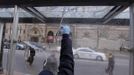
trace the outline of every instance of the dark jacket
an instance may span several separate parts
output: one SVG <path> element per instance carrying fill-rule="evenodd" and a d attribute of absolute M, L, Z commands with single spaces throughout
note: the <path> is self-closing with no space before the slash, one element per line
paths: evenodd
<path fill-rule="evenodd" d="M 114 62 L 114 57 L 113 55 L 110 59 L 109 57 L 109 61 L 108 66 L 114 68 L 115 60 Z"/>
<path fill-rule="evenodd" d="M 35 56 L 35 50 L 34 49 L 30 47 L 30 56 Z"/>
<path fill-rule="evenodd" d="M 74 75 L 74 62 L 72 48 L 72 43 L 71 39 L 70 39 L 68 34 L 63 34 L 62 39 L 61 46 L 60 59 L 59 70 L 58 75 Z M 41 74 L 38 75 L 52 75 L 52 73 L 47 71 L 48 70 L 45 70 L 39 73 Z"/>
<path fill-rule="evenodd" d="M 112 72 L 114 68 L 115 63 L 114 58 L 114 56 L 113 56 L 109 58 L 108 63 L 108 67 L 106 71 L 108 74 L 108 72 Z"/>

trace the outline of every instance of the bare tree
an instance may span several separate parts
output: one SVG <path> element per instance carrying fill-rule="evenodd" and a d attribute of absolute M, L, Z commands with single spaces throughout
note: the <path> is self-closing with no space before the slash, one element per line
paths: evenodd
<path fill-rule="evenodd" d="M 97 26 L 97 41 L 96 48 L 97 50 L 99 46 L 99 42 L 100 34 L 99 32 L 100 28 L 101 27 Z"/>

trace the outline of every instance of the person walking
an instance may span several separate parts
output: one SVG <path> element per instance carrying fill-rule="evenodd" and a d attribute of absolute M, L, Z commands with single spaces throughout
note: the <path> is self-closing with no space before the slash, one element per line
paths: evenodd
<path fill-rule="evenodd" d="M 109 53 L 108 58 L 108 66 L 106 70 L 106 73 L 110 74 L 108 75 L 113 75 L 113 73 L 115 62 L 114 57 L 112 53 Z"/>
<path fill-rule="evenodd" d="M 30 56 L 28 57 L 27 62 L 29 62 L 29 65 L 33 65 L 32 64 L 34 60 L 35 53 L 36 53 L 34 49 L 30 47 L 29 49 L 30 51 Z"/>

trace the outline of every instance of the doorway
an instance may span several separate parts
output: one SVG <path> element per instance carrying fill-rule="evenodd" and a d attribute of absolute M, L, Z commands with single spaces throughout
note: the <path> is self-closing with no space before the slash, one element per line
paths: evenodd
<path fill-rule="evenodd" d="M 31 37 L 31 41 L 34 42 L 38 42 L 39 40 L 39 38 L 37 37 Z"/>

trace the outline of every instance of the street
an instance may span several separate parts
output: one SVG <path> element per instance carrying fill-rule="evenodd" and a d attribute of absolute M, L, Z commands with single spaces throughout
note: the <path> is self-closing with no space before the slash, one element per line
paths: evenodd
<path fill-rule="evenodd" d="M 86 60 L 76 60 L 75 63 L 75 75 L 84 75 L 82 74 L 87 75 L 107 75 L 105 73 L 105 69 L 107 65 L 107 62 L 92 61 Z M 129 67 L 128 62 L 124 61 L 125 60 L 120 61 L 117 59 L 119 62 L 116 62 L 114 73 L 114 75 L 128 75 L 129 71 Z"/>
<path fill-rule="evenodd" d="M 18 72 L 24 73 L 24 75 L 38 75 L 38 74 L 42 69 L 44 59 L 45 55 L 44 57 L 44 52 L 37 52 L 37 54 L 36 54 L 34 62 L 32 66 L 29 66 L 25 61 L 24 55 L 24 51 L 20 51 L 16 50 L 15 59 L 14 70 Z M 97 61 L 93 60 L 81 59 L 75 59 L 75 75 L 108 75 L 106 74 L 105 73 L 105 69 L 107 65 L 107 61 Z M 128 75 L 129 73 L 129 57 L 128 59 L 124 58 L 116 58 L 115 60 L 115 64 L 114 75 Z M 7 55 L 8 51 L 6 49 L 4 52 L 4 69 L 7 69 Z"/>

